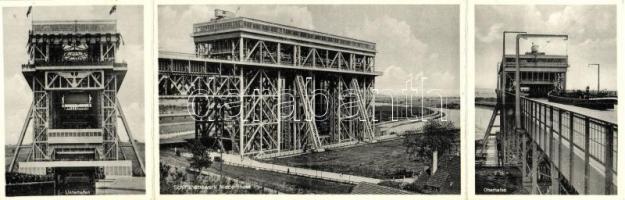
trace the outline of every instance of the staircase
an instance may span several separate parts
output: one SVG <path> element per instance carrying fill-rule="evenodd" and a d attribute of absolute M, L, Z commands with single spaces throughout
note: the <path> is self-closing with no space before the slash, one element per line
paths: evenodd
<path fill-rule="evenodd" d="M 309 143 L 313 149 L 317 150 L 321 150 L 322 143 L 319 136 L 317 127 L 315 121 L 315 112 L 312 106 L 312 102 L 310 100 L 308 92 L 306 88 L 306 83 L 301 75 L 296 75 L 296 86 L 299 94 L 301 94 L 301 104 L 304 110 L 304 114 L 305 118 L 302 120 L 306 123 L 307 131 L 307 135 L 309 138 Z"/>
<path fill-rule="evenodd" d="M 372 123 L 371 124 L 370 118 L 365 101 L 366 100 L 363 96 L 362 92 L 356 79 L 352 79 L 351 84 L 352 86 L 355 90 L 357 106 L 358 106 L 358 112 L 364 124 L 364 138 L 370 140 L 370 141 L 374 141 L 375 136 Z"/>
<path fill-rule="evenodd" d="M 482 140 L 483 144 L 478 155 L 486 157 L 486 161 L 481 166 L 498 166 L 497 138 L 496 137 L 499 132 L 499 130 L 493 133 L 493 128 L 499 129 L 500 125 L 495 123 L 500 116 L 501 106 L 499 103 L 497 103 L 490 118 L 489 123 Z"/>

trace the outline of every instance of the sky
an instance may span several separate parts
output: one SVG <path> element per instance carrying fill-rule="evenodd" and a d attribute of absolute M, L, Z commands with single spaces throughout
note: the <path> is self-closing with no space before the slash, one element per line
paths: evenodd
<path fill-rule="evenodd" d="M 144 141 L 144 78 L 143 19 L 143 10 L 141 6 L 118 6 L 115 12 L 109 16 L 109 12 L 112 6 L 75 6 L 33 7 L 30 16 L 26 18 L 27 7 L 8 7 L 3 9 L 4 35 L 4 83 L 5 90 L 6 144 L 16 144 L 29 107 L 32 101 L 32 92 L 21 72 L 21 65 L 27 63 L 28 57 L 26 50 L 26 44 L 31 20 L 62 20 L 117 19 L 117 30 L 121 33 L 125 44 L 118 50 L 118 61 L 125 61 L 128 66 L 128 70 L 118 94 L 123 110 L 134 138 L 140 141 Z M 127 141 L 121 120 L 118 120 L 118 132 L 122 141 Z M 29 128 L 24 143 L 30 143 L 32 139 L 32 128 Z"/>
<path fill-rule="evenodd" d="M 195 50 L 191 36 L 193 23 L 205 22 L 213 18 L 214 9 L 220 9 L 235 12 L 239 16 L 254 18 L 302 28 L 374 42 L 377 44 L 376 69 L 384 74 L 376 78 L 376 87 L 381 93 L 392 94 L 401 94 L 401 90 L 409 87 L 408 81 L 412 80 L 412 88 L 423 88 L 427 91 L 434 90 L 443 95 L 450 96 L 459 96 L 459 62 L 459 7 L 455 5 L 307 5 L 262 5 L 244 6 L 222 5 L 169 5 L 159 6 L 158 15 L 158 32 L 159 50 L 191 53 Z"/>
<path fill-rule="evenodd" d="M 543 52 L 554 54 L 569 54 L 569 64 L 566 89 L 583 89 L 587 86 L 595 89 L 597 85 L 597 67 L 587 67 L 591 63 L 600 63 L 601 89 L 616 90 L 617 86 L 616 66 L 617 60 L 616 25 L 616 5 L 575 5 L 571 6 L 551 5 L 480 5 L 475 7 L 475 66 L 476 82 L 477 92 L 496 88 L 496 64 L 501 61 L 502 35 L 503 31 L 525 31 L 530 33 L 566 34 L 570 37 L 566 41 L 554 40 L 549 44 L 544 40 L 535 42 Z M 507 35 L 506 40 L 506 54 L 514 54 L 514 35 Z M 532 41 L 526 41 L 520 45 L 521 53 L 528 49 Z"/>

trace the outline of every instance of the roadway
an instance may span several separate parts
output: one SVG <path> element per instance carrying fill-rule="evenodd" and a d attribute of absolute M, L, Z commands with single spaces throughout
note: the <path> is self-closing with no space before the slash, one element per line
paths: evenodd
<path fill-rule="evenodd" d="M 243 166 L 246 167 L 254 168 L 287 174 L 295 174 L 303 176 L 319 178 L 321 179 L 340 182 L 349 183 L 367 182 L 368 183 L 377 184 L 383 180 L 378 179 L 360 176 L 350 175 L 309 169 L 279 165 L 257 161 L 250 158 L 232 154 L 223 154 L 223 159 L 226 164 Z M 212 153 L 214 154 L 210 156 L 219 156 L 219 154 Z"/>

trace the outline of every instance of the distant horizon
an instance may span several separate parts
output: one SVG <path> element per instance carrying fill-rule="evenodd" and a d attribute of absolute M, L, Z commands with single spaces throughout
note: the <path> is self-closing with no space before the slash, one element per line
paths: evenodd
<path fill-rule="evenodd" d="M 425 87 L 426 91 L 431 91 L 430 95 L 460 95 L 460 38 L 460 7 L 456 5 L 237 5 L 158 5 L 158 51 L 168 51 L 193 53 L 195 46 L 191 36 L 193 24 L 209 21 L 215 9 L 231 11 L 237 10 L 236 16 L 252 18 L 278 24 L 296 27 L 339 36 L 359 39 L 376 43 L 375 70 L 384 74 L 375 78 L 375 88 L 379 89 L 381 93 L 401 94 L 401 89 L 411 84 L 416 87 Z"/>
<path fill-rule="evenodd" d="M 505 54 L 514 54 L 515 50 L 514 35 L 508 35 L 503 42 L 503 31 L 524 31 L 530 33 L 565 34 L 569 36 L 566 41 L 550 38 L 536 38 L 519 41 L 520 52 L 525 52 L 535 44 L 539 46 L 539 51 L 552 55 L 568 55 L 568 66 L 566 76 L 566 89 L 574 89 L 597 88 L 597 67 L 588 67 L 588 63 L 600 63 L 600 88 L 611 90 L 617 90 L 617 5 L 476 5 L 475 10 L 475 55 L 474 66 L 475 74 L 480 77 L 475 82 L 475 88 L 495 89 L 497 82 L 497 64 L 501 61 L 502 43 L 506 43 Z"/>

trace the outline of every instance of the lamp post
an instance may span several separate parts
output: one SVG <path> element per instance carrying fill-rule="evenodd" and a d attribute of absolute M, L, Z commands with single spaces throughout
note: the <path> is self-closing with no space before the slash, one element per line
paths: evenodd
<path fill-rule="evenodd" d="M 506 34 L 523 34 L 527 32 L 521 31 L 504 31 L 503 33 L 502 48 L 502 60 L 500 66 L 499 73 L 501 73 L 499 82 L 498 87 L 498 89 L 500 94 L 502 106 L 502 110 L 500 111 L 501 115 L 500 114 L 502 125 L 505 121 L 507 117 L 505 113 L 506 110 L 507 112 L 507 108 L 506 103 L 507 105 L 506 96 L 506 73 L 505 68 L 507 64 L 506 57 Z M 504 145 L 503 151 L 503 155 L 507 155 L 507 151 L 505 146 Z M 502 156 L 504 157 L 504 162 L 508 161 L 507 160 L 506 156 Z M 504 131 L 504 134 L 506 134 L 506 131 Z M 517 58 L 515 57 L 515 59 L 519 59 Z M 508 144 L 503 144 L 506 145 Z"/>
<path fill-rule="evenodd" d="M 588 64 L 588 67 L 595 66 L 597 66 L 597 93 L 599 92 L 600 88 L 600 64 Z"/>

